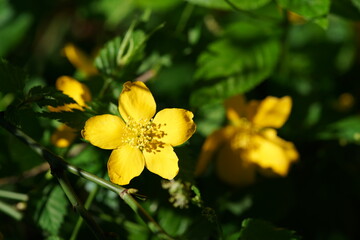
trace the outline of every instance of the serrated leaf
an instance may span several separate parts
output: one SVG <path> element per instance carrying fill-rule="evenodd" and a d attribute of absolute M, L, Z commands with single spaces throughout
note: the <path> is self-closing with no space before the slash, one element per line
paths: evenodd
<path fill-rule="evenodd" d="M 253 45 L 246 43 L 242 46 L 241 43 L 236 44 L 227 39 L 215 42 L 209 46 L 209 50 L 199 57 L 199 67 L 195 77 L 202 80 L 203 86 L 192 93 L 190 101 L 193 106 L 198 107 L 202 105 L 219 102 L 229 97 L 247 92 L 265 80 L 272 72 L 278 60 L 280 49 L 279 41 L 271 39 L 257 42 Z"/>
<path fill-rule="evenodd" d="M 118 65 L 123 66 L 124 66 L 134 61 L 135 61 L 139 60 L 142 56 L 145 45 L 144 45 L 147 38 L 144 32 L 139 30 L 130 33 L 129 39 L 127 43 L 126 42 L 123 48 L 127 50 L 123 52 L 119 52 L 117 57 Z"/>
<path fill-rule="evenodd" d="M 58 235 L 61 226 L 63 222 L 65 216 L 67 212 L 68 201 L 65 196 L 65 195 L 60 186 L 56 186 L 52 188 L 48 187 L 44 191 L 47 196 L 42 198 L 42 200 L 38 202 L 37 208 L 35 214 L 35 219 L 37 220 L 37 224 L 45 231 L 49 234 L 54 236 Z"/>
<path fill-rule="evenodd" d="M 99 55 L 95 58 L 95 65 L 99 70 L 101 72 L 106 75 L 112 75 L 117 76 L 119 71 L 117 64 L 117 56 L 119 49 L 121 45 L 121 38 L 119 37 L 115 37 L 115 38 L 107 42 L 104 46 L 100 51 Z"/>
<path fill-rule="evenodd" d="M 327 126 L 324 131 L 320 132 L 318 135 L 319 138 L 325 140 L 332 140 L 336 139 L 346 143 L 360 143 L 360 116 L 352 116 L 338 121 Z"/>
<path fill-rule="evenodd" d="M 75 129 L 81 129 L 84 127 L 85 123 L 89 118 L 93 116 L 93 114 L 87 111 L 83 111 L 76 109 L 74 109 L 70 112 L 65 111 L 59 112 L 42 112 L 37 114 L 41 117 L 45 117 L 50 119 L 57 120 Z"/>
<path fill-rule="evenodd" d="M 328 14 L 330 9 L 330 0 L 277 0 L 278 4 L 283 8 L 287 9 L 296 13 L 308 19 L 316 18 L 317 17 L 322 17 Z"/>
<path fill-rule="evenodd" d="M 240 235 L 238 239 L 241 240 L 265 240 L 263 239 L 270 240 L 300 240 L 300 237 L 295 235 L 295 233 L 296 232 L 285 229 L 275 227 L 275 226 L 268 222 L 262 220 L 254 219 L 245 219 L 242 223 L 242 228 L 239 235 Z"/>
<path fill-rule="evenodd" d="M 27 102 L 33 102 L 39 106 L 40 107 L 52 106 L 53 107 L 62 106 L 66 104 L 75 103 L 76 103 L 72 98 L 60 91 L 52 87 L 44 86 L 35 86 L 29 90 Z"/>
<path fill-rule="evenodd" d="M 1 58 L 0 61 L 0 92 L 4 94 L 11 93 L 18 93 L 16 94 L 22 93 L 23 90 L 26 77 L 26 73 L 21 69 L 12 65 L 8 62 L 5 60 Z"/>

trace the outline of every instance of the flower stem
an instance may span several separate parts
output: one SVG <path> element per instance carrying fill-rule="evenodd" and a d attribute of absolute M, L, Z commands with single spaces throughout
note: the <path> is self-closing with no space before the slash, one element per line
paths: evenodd
<path fill-rule="evenodd" d="M 62 171 L 55 174 L 63 190 L 67 196 L 73 207 L 76 210 L 89 226 L 90 229 L 97 238 L 98 239 L 102 240 L 103 239 L 105 240 L 106 238 L 105 234 L 89 213 L 81 203 L 74 191 L 66 175 L 66 172 Z"/>

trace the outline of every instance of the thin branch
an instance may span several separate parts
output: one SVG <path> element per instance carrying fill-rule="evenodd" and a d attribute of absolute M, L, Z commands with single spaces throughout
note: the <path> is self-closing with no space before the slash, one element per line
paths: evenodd
<path fill-rule="evenodd" d="M 70 184 L 68 179 L 66 175 L 66 172 L 62 171 L 63 172 L 57 173 L 55 174 L 63 190 L 67 196 L 74 208 L 76 210 L 89 226 L 90 229 L 97 238 L 98 239 L 102 240 L 103 239 L 105 240 L 106 238 L 105 234 L 89 213 L 81 203 Z"/>
<path fill-rule="evenodd" d="M 27 201 L 29 199 L 28 196 L 28 195 L 21 193 L 11 192 L 13 191 L 0 190 L 0 197 L 10 199 L 21 201 Z"/>
<path fill-rule="evenodd" d="M 96 185 L 95 186 L 90 193 L 86 200 L 84 205 L 85 209 L 89 209 L 90 206 L 93 201 L 94 200 L 97 193 L 99 189 L 99 187 L 100 186 Z M 78 233 L 83 223 L 83 218 L 81 217 L 79 217 L 74 228 L 70 238 L 70 240 L 76 240 L 77 238 Z"/>
<path fill-rule="evenodd" d="M 16 220 L 18 220 L 18 221 L 22 219 L 23 215 L 22 213 L 15 208 L 1 201 L 0 202 L 0 211 L 1 211 L 7 214 Z"/>
<path fill-rule="evenodd" d="M 13 184 L 20 181 L 24 179 L 30 178 L 35 176 L 50 169 L 50 167 L 48 163 L 46 162 L 42 164 L 34 167 L 29 170 L 26 171 L 19 175 L 0 178 L 0 186 L 2 185 Z"/>

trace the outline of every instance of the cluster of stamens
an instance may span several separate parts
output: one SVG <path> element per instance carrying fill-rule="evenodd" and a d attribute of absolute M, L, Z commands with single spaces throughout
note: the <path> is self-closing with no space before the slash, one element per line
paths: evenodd
<path fill-rule="evenodd" d="M 139 120 L 129 119 L 126 123 L 126 130 L 123 137 L 123 142 L 129 144 L 134 147 L 138 148 L 141 151 L 151 152 L 155 153 L 156 152 L 160 152 L 159 148 L 163 148 L 165 143 L 160 140 L 167 134 L 160 128 L 164 125 L 164 126 L 167 124 L 157 124 L 153 123 L 153 119 L 148 120 L 148 119 L 143 120 L 143 119 Z"/>
<path fill-rule="evenodd" d="M 251 122 L 244 118 L 241 118 L 236 124 L 236 126 L 239 130 L 235 135 L 232 142 L 231 143 L 233 148 L 238 149 L 247 149 L 253 147 L 251 139 L 258 131 Z"/>

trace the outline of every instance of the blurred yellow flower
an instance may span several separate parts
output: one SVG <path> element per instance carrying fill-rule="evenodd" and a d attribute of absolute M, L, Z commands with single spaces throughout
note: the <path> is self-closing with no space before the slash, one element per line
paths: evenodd
<path fill-rule="evenodd" d="M 141 174 L 145 166 L 150 171 L 166 179 L 173 179 L 177 174 L 179 170 L 178 165 L 178 158 L 176 154 L 173 150 L 173 146 L 180 145 L 189 139 L 195 131 L 196 127 L 192 119 L 194 114 L 188 110 L 174 108 L 162 110 L 155 115 L 156 111 L 156 103 L 150 91 L 143 82 L 125 82 L 122 91 L 119 97 L 119 104 L 118 109 L 122 118 L 114 115 L 107 114 L 92 117 L 88 119 L 82 132 L 83 137 L 92 144 L 103 149 L 113 150 L 108 161 L 108 171 L 111 182 L 121 185 L 125 185 L 129 183 L 131 179 Z"/>
<path fill-rule="evenodd" d="M 216 131 L 207 138 L 203 146 L 197 165 L 195 174 L 199 175 L 203 173 L 215 153 L 217 153 L 216 170 L 220 179 L 229 184 L 233 185 L 242 186 L 254 183 L 257 171 L 268 176 L 286 176 L 289 170 L 290 164 L 298 159 L 298 154 L 293 144 L 278 137 L 275 128 L 280 128 L 286 121 L 289 115 L 292 105 L 292 101 L 290 97 L 286 96 L 282 98 L 268 97 L 261 101 L 252 100 L 247 104 L 242 96 L 236 96 L 226 101 L 227 116 L 232 124 Z"/>
<path fill-rule="evenodd" d="M 91 96 L 90 91 L 87 86 L 72 78 L 67 76 L 62 76 L 57 79 L 56 84 L 56 88 L 61 91 L 66 95 L 74 99 L 76 103 L 66 104 L 62 106 L 54 107 L 49 106 L 48 109 L 53 112 L 68 111 L 72 111 L 72 109 L 77 109 L 82 110 L 86 106 L 86 102 L 91 101 Z M 57 129 L 51 136 L 51 143 L 56 146 L 61 148 L 68 147 L 76 138 L 77 134 L 75 129 L 71 128 L 64 124 L 61 124 Z"/>
<path fill-rule="evenodd" d="M 95 75 L 99 72 L 98 71 L 94 65 L 92 59 L 79 49 L 73 44 L 72 43 L 68 43 L 63 49 L 64 54 L 67 58 L 75 67 L 83 72 L 88 76 Z"/>

